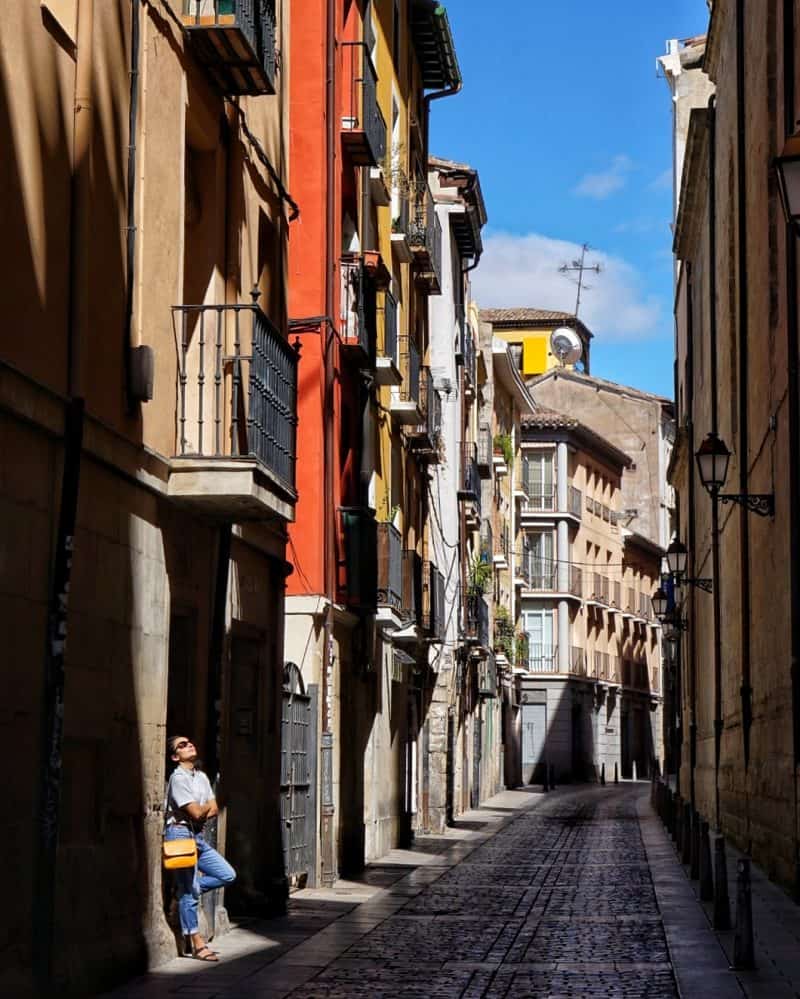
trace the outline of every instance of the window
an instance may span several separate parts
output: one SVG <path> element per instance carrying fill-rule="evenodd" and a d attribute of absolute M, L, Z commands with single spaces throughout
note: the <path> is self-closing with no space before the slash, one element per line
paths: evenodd
<path fill-rule="evenodd" d="M 552 531 L 536 531 L 525 534 L 524 548 L 531 588 L 535 590 L 554 590 L 554 536 Z"/>
<path fill-rule="evenodd" d="M 523 615 L 523 627 L 528 639 L 529 670 L 536 672 L 545 672 L 552 671 L 555 667 L 555 650 L 553 644 L 553 616 L 551 611 L 542 609 L 538 610 L 524 610 Z"/>
<path fill-rule="evenodd" d="M 525 492 L 529 500 L 529 506 L 534 509 L 546 511 L 555 509 L 554 455 L 552 451 L 530 452 L 523 459 L 523 476 L 525 484 Z"/>

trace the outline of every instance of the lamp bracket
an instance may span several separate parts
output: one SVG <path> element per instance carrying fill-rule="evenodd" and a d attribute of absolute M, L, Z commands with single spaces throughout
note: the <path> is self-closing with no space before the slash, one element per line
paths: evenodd
<path fill-rule="evenodd" d="M 713 593 L 713 580 L 710 578 L 691 578 L 682 576 L 678 579 L 676 576 L 676 582 L 680 585 L 692 585 L 708 593 Z"/>
<path fill-rule="evenodd" d="M 774 494 L 727 494 L 719 493 L 718 497 L 723 506 L 733 502 L 745 507 L 749 511 L 763 517 L 770 517 L 774 516 Z"/>

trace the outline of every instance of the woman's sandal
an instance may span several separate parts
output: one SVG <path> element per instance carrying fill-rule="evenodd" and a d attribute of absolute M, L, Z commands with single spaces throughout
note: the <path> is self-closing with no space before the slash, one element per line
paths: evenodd
<path fill-rule="evenodd" d="M 208 945 L 205 945 L 196 951 L 192 951 L 191 957 L 196 960 L 211 963 L 219 963 L 219 958 L 216 952 L 211 949 Z"/>

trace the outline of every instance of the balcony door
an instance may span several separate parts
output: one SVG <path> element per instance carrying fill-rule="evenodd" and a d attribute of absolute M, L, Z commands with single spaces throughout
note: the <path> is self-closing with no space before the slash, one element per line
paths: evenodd
<path fill-rule="evenodd" d="M 533 532 L 527 532 L 525 542 L 525 555 L 527 563 L 527 567 L 532 589 L 548 591 L 554 589 L 554 578 L 553 580 L 555 551 L 554 536 L 553 531 L 537 531 Z"/>
<path fill-rule="evenodd" d="M 555 653 L 553 642 L 553 612 L 545 609 L 523 610 L 523 628 L 528 638 L 528 669 L 533 672 L 549 672 L 554 669 Z"/>
<path fill-rule="evenodd" d="M 528 451 L 523 458 L 523 474 L 529 505 L 532 509 L 546 511 L 555 509 L 555 491 L 554 456 L 552 451 Z"/>

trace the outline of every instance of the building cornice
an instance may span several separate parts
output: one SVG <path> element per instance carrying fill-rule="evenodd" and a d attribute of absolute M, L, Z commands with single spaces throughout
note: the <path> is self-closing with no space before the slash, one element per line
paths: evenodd
<path fill-rule="evenodd" d="M 680 260 L 690 259 L 694 251 L 706 200 L 709 151 L 708 137 L 709 111 L 706 107 L 692 108 L 687 137 L 686 150 L 680 186 L 677 215 L 673 245 L 673 251 Z"/>

